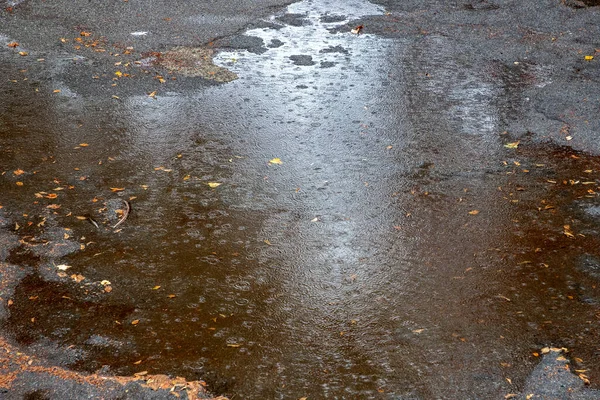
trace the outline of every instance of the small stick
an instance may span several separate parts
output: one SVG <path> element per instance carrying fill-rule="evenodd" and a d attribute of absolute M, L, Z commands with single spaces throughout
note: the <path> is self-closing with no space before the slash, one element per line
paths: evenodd
<path fill-rule="evenodd" d="M 129 214 L 131 209 L 128 201 L 124 200 L 123 200 L 126 206 L 126 210 L 124 210 L 122 218 L 113 226 L 113 229 L 116 228 L 124 222 L 127 218 Z"/>
<path fill-rule="evenodd" d="M 92 217 L 89 217 L 87 218 L 89 222 L 93 224 L 97 229 L 99 229 L 99 225 L 98 224 Z"/>

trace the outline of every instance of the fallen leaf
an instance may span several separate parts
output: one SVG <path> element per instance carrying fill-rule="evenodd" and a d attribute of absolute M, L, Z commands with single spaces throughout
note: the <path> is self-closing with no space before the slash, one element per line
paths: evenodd
<path fill-rule="evenodd" d="M 112 292 L 112 287 L 110 286 L 105 286 L 104 290 L 107 294 L 108 293 Z"/>
<path fill-rule="evenodd" d="M 133 363 L 134 365 L 138 365 L 142 363 L 142 360 L 139 360 Z"/>
<path fill-rule="evenodd" d="M 13 174 L 17 176 L 21 175 L 26 172 L 20 169 L 16 169 L 18 170 L 13 171 Z"/>
<path fill-rule="evenodd" d="M 363 29 L 364 27 L 363 25 L 360 25 L 356 26 L 353 30 L 352 28 L 351 33 L 355 34 L 359 34 Z"/>
<path fill-rule="evenodd" d="M 411 332 L 418 334 L 423 332 L 425 330 L 423 329 L 416 329 Z"/>
<path fill-rule="evenodd" d="M 241 346 L 241 344 L 227 344 L 227 347 L 230 347 L 237 348 Z"/>
<path fill-rule="evenodd" d="M 134 372 L 134 376 L 143 376 L 148 374 L 148 371 L 143 371 L 135 373 Z"/>
<path fill-rule="evenodd" d="M 568 237 L 571 238 L 575 238 L 575 236 L 572 232 L 569 225 L 564 225 L 564 227 L 563 234 Z"/>
<path fill-rule="evenodd" d="M 80 31 L 80 36 L 84 37 L 88 37 L 91 36 L 91 32 L 83 31 L 81 33 Z"/>
<path fill-rule="evenodd" d="M 6 45 L 11 48 L 15 48 L 19 46 L 19 43 L 17 42 L 11 42 Z"/>
<path fill-rule="evenodd" d="M 19 55 L 23 56 L 27 56 L 28 54 L 28 52 L 22 51 L 18 53 Z"/>
<path fill-rule="evenodd" d="M 586 55 L 585 57 L 584 55 L 584 59 L 587 61 L 590 61 L 594 59 L 594 56 L 590 55 Z"/>
<path fill-rule="evenodd" d="M 24 183 L 19 181 L 15 183 L 17 184 L 15 185 L 19 186 L 23 186 L 24 184 Z"/>
<path fill-rule="evenodd" d="M 155 98 L 157 93 L 158 92 L 154 91 L 150 93 L 149 92 L 148 96 L 154 98 Z"/>
<path fill-rule="evenodd" d="M 514 149 L 518 148 L 518 146 L 520 142 L 521 141 L 519 141 L 510 143 L 504 145 L 504 147 L 512 149 Z"/>
<path fill-rule="evenodd" d="M 62 91 L 60 89 L 57 89 L 53 90 L 53 93 L 59 93 Z"/>
<path fill-rule="evenodd" d="M 86 147 L 90 145 L 86 143 L 85 143 L 80 143 L 79 146 L 84 147 Z"/>
<path fill-rule="evenodd" d="M 70 276 L 75 282 L 79 283 L 85 279 L 86 278 L 82 275 L 78 274 L 74 274 Z"/>
<path fill-rule="evenodd" d="M 137 325 L 140 321 L 137 319 L 135 320 L 134 320 L 130 323 L 133 325 Z"/>
<path fill-rule="evenodd" d="M 101 285 L 106 286 L 111 284 L 111 282 L 107 280 L 103 280 L 99 283 L 101 283 Z"/>
<path fill-rule="evenodd" d="M 111 187 L 110 190 L 113 192 L 118 192 L 123 191 L 126 189 L 124 188 L 115 188 Z"/>
<path fill-rule="evenodd" d="M 223 183 L 213 182 L 209 182 L 208 185 L 209 187 L 214 188 L 215 188 L 221 185 Z"/>
<path fill-rule="evenodd" d="M 155 285 L 152 289 L 152 290 L 156 290 L 162 287 L 158 285 L 156 287 Z"/>
<path fill-rule="evenodd" d="M 471 215 L 475 215 L 479 214 L 480 211 L 478 210 L 473 210 L 467 213 Z"/>
<path fill-rule="evenodd" d="M 280 158 L 274 158 L 269 161 L 270 164 L 282 164 L 282 162 Z"/>
<path fill-rule="evenodd" d="M 59 264 L 61 265 L 57 265 L 56 268 L 62 271 L 66 271 L 67 269 L 71 268 L 71 266 L 63 264 Z"/>
<path fill-rule="evenodd" d="M 170 298 L 174 298 L 177 296 L 173 294 L 170 294 L 166 297 Z"/>

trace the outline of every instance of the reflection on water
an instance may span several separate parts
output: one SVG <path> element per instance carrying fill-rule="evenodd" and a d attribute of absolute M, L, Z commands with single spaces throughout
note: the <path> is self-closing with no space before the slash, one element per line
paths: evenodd
<path fill-rule="evenodd" d="M 544 190 L 537 181 L 551 169 L 535 170 L 536 160 L 549 155 L 532 152 L 517 160 L 503 146 L 495 99 L 507 88 L 485 78 L 482 67 L 453 52 L 450 40 L 433 36 L 412 45 L 401 40 L 390 41 L 366 34 L 334 33 L 328 31 L 364 14 L 382 14 L 384 10 L 367 2 L 306 1 L 290 5 L 287 14 L 273 17 L 273 28 L 255 29 L 245 33 L 263 39 L 267 52 L 221 52 L 215 61 L 239 74 L 239 80 L 190 94 L 164 93 L 155 99 L 136 95 L 105 105 L 73 98 L 52 109 L 47 119 L 61 124 L 48 168 L 40 168 L 20 193 L 6 181 L 2 189 L 28 204 L 43 183 L 46 190 L 66 181 L 74 188 L 59 192 L 61 207 L 47 224 L 72 229 L 68 239 L 86 244 L 85 250 L 67 257 L 41 258 L 40 271 L 65 263 L 87 278 L 82 285 L 51 283 L 31 277 L 19 286 L 10 324 L 18 341 L 31 346 L 47 338 L 80 351 L 70 366 L 92 372 L 108 364 L 110 373 L 129 374 L 142 370 L 206 379 L 213 391 L 248 399 L 283 398 L 464 398 L 496 398 L 515 391 L 506 377 L 517 383 L 535 360 L 522 360 L 549 338 L 559 341 L 571 334 L 572 321 L 554 322 L 557 334 L 549 335 L 543 321 L 564 304 L 535 289 L 534 279 L 564 290 L 562 280 L 528 268 L 536 264 L 529 257 L 552 253 L 559 245 L 527 239 L 528 222 L 543 223 L 530 213 Z M 110 201 L 117 198 L 130 199 L 134 211 L 118 233 L 73 219 L 87 213 L 102 223 L 110 220 Z M 2 169 L 14 170 L 26 160 L 35 164 L 50 151 L 41 145 L 15 155 Z M 17 308 L 35 295 L 44 300 L 32 315 Z M 5 136 L 2 144 L 20 147 L 16 139 Z M 102 280 L 111 281 L 112 292 L 103 291 Z M 578 304 L 582 316 L 591 311 Z M 557 220 L 543 220 L 547 228 Z M 268 163 L 280 157 L 282 165 Z"/>

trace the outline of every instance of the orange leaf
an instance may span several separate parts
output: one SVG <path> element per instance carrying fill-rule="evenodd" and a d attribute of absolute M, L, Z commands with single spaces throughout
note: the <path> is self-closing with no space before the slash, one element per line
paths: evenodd
<path fill-rule="evenodd" d="M 123 191 L 126 189 L 124 188 L 110 188 L 112 192 L 116 192 Z"/>
<path fill-rule="evenodd" d="M 19 43 L 17 42 L 11 42 L 7 44 L 8 47 L 15 48 L 19 46 Z"/>

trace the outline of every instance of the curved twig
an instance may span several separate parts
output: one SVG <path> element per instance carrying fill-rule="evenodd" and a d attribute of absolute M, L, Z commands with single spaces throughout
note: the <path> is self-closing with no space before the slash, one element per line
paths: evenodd
<path fill-rule="evenodd" d="M 125 204 L 126 208 L 123 212 L 123 216 L 121 218 L 113 227 L 113 229 L 118 227 L 120 225 L 127 219 L 131 209 L 129 202 L 125 200 L 123 200 Z"/>

